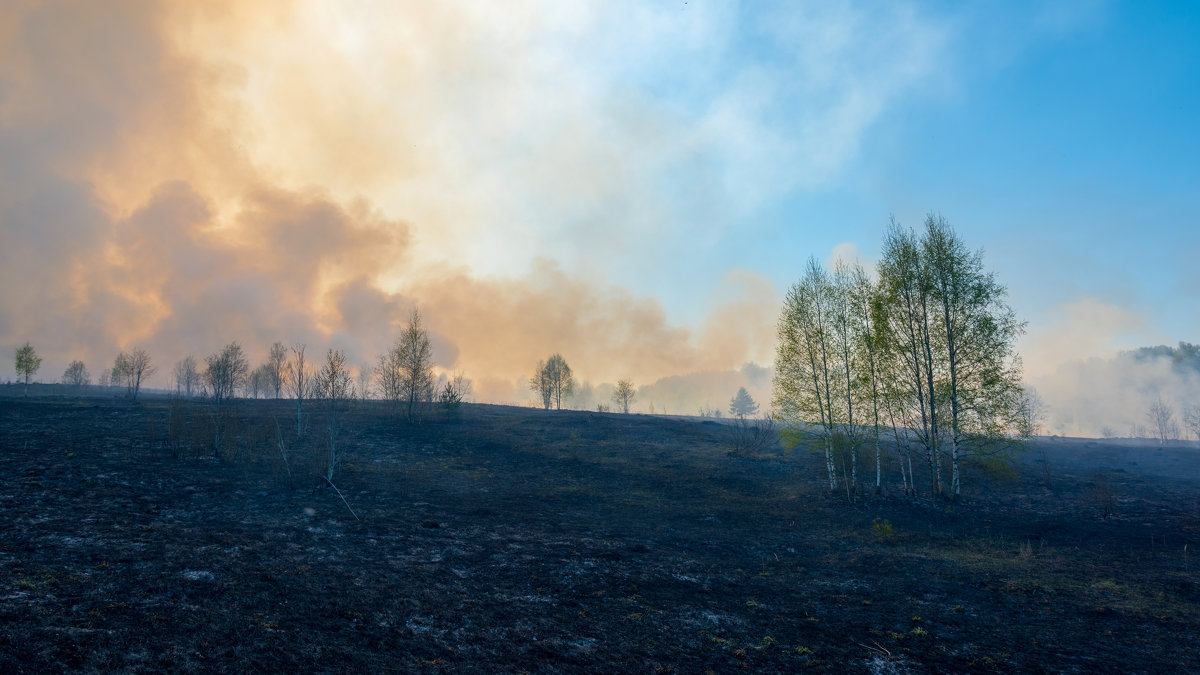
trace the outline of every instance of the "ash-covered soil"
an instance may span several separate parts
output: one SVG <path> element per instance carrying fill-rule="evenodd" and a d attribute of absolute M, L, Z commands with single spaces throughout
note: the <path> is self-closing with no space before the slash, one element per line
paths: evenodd
<path fill-rule="evenodd" d="M 729 456 L 729 426 L 693 420 L 468 405 L 455 417 L 433 410 L 411 424 L 374 402 L 341 413 L 335 481 L 346 503 L 317 477 L 328 451 L 328 415 L 316 407 L 300 437 L 290 402 L 242 402 L 230 424 L 222 458 L 213 459 L 211 409 L 150 398 L 136 405 L 107 398 L 2 398 L 0 413 L 0 672 L 92 671 L 613 672 L 1195 672 L 1200 658 L 1200 454 L 1195 444 L 1164 449 L 1105 441 L 1042 439 L 1018 461 L 1018 473 L 970 468 L 960 504 L 900 494 L 895 466 L 886 464 L 887 490 L 851 503 L 822 489 L 821 458 L 804 453 Z"/>

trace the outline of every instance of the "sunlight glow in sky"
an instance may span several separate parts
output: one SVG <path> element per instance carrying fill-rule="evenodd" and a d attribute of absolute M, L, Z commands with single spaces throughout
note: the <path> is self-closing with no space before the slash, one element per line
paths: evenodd
<path fill-rule="evenodd" d="M 33 341 L 59 373 L 71 357 L 106 363 L 117 349 L 148 344 L 164 364 L 239 339 L 257 359 L 274 339 L 346 348 L 358 364 L 374 360 L 411 306 L 421 306 L 439 340 L 442 368 L 465 371 L 495 401 L 523 396 L 518 383 L 539 357 L 561 350 L 589 381 L 639 380 L 771 363 L 779 300 L 811 254 L 826 260 L 837 247 L 873 263 L 889 216 L 916 227 L 930 210 L 942 213 L 1000 276 L 1030 331 L 1021 345 L 1030 378 L 1048 375 L 1069 361 L 1139 345 L 1200 339 L 1200 14 L 1193 3 L 470 2 L 68 3 L 16 0 L 0 10 L 0 347 Z"/>

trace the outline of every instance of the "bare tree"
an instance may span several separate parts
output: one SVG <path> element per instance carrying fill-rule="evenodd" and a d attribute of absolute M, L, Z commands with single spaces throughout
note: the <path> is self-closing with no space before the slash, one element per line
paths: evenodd
<path fill-rule="evenodd" d="M 271 346 L 265 368 L 269 376 L 269 384 L 274 392 L 274 398 L 281 398 L 282 389 L 288 374 L 288 352 L 283 343 L 277 341 Z"/>
<path fill-rule="evenodd" d="M 228 406 L 238 389 L 245 384 L 248 376 L 249 365 L 238 342 L 232 342 L 217 353 L 206 358 L 206 369 L 204 373 L 208 396 L 212 405 L 215 432 L 213 450 L 214 459 L 220 457 L 228 412 Z"/>
<path fill-rule="evenodd" d="M 81 387 L 90 384 L 90 375 L 84 363 L 78 360 L 73 360 L 64 372 L 62 379 L 63 384 L 76 387 Z"/>
<path fill-rule="evenodd" d="M 193 356 L 189 355 L 177 362 L 173 368 L 173 374 L 176 385 L 176 395 L 191 398 L 194 393 L 194 389 L 198 387 L 200 383 L 200 374 L 197 367 L 196 359 Z"/>
<path fill-rule="evenodd" d="M 288 392 L 296 399 L 296 414 L 297 436 L 301 436 L 303 432 L 302 422 L 303 416 L 303 401 L 310 394 L 312 374 L 311 367 L 307 364 L 305 356 L 306 345 L 300 344 L 291 347 L 292 355 L 288 362 L 287 377 Z"/>
<path fill-rule="evenodd" d="M 617 382 L 616 388 L 612 396 L 613 401 L 624 413 L 628 414 L 632 403 L 636 396 L 636 390 L 632 382 L 626 379 L 622 379 Z"/>
<path fill-rule="evenodd" d="M 27 395 L 29 382 L 32 375 L 36 373 L 40 368 L 43 359 L 37 355 L 36 351 L 28 341 L 25 344 L 15 350 L 15 365 L 18 376 L 24 378 L 24 395 Z"/>
<path fill-rule="evenodd" d="M 314 379 L 314 396 L 325 400 L 328 406 L 329 423 L 328 428 L 329 453 L 325 476 L 325 480 L 332 485 L 335 470 L 341 459 L 339 446 L 340 432 L 339 416 L 343 403 L 351 397 L 352 381 L 346 362 L 345 354 L 339 350 L 328 349 L 326 363 Z"/>
<path fill-rule="evenodd" d="M 1197 440 L 1200 440 L 1200 405 L 1189 405 L 1184 407 L 1182 416 L 1185 427 L 1195 436 Z"/>
<path fill-rule="evenodd" d="M 1018 434 L 1023 437 L 1030 438 L 1039 435 L 1046 415 L 1046 404 L 1036 389 L 1027 385 L 1020 390 L 1020 398 L 1018 404 L 1017 418 Z M 1109 431 L 1110 437 L 1113 432 Z"/>
<path fill-rule="evenodd" d="M 563 357 L 556 352 L 547 361 L 539 362 L 534 375 L 530 380 L 530 388 L 541 395 L 545 409 L 549 409 L 552 403 L 559 411 L 564 397 L 569 397 L 574 389 L 575 383 L 571 369 Z"/>
<path fill-rule="evenodd" d="M 380 395 L 386 400 L 391 402 L 394 408 L 398 411 L 401 395 L 403 376 L 402 370 L 404 365 L 398 344 L 378 357 L 378 361 L 375 368 L 375 376 L 379 383 Z"/>
<path fill-rule="evenodd" d="M 254 369 L 249 375 L 246 386 L 249 394 L 251 398 L 257 399 L 261 397 L 266 398 L 271 396 L 274 390 L 273 371 L 272 364 L 267 362 Z"/>
<path fill-rule="evenodd" d="M 113 370 L 113 382 L 119 386 L 124 383 L 128 395 L 132 400 L 136 401 L 143 382 L 157 371 L 157 367 L 153 365 L 151 358 L 145 350 L 140 348 L 136 348 L 128 352 L 122 352 L 117 355 Z"/>
<path fill-rule="evenodd" d="M 1161 396 L 1157 396 L 1151 403 L 1147 412 L 1147 416 L 1160 443 L 1164 445 L 1169 441 L 1178 437 L 1178 426 L 1174 419 L 1174 412 L 1171 406 L 1164 401 Z"/>
<path fill-rule="evenodd" d="M 738 391 L 730 401 L 729 412 L 732 417 L 739 418 L 754 417 L 760 409 L 758 404 L 744 387 L 740 387 Z"/>
<path fill-rule="evenodd" d="M 534 375 L 530 378 L 529 383 L 530 389 L 540 396 L 544 409 L 549 410 L 553 402 L 553 390 L 547 370 L 545 361 L 539 361 L 535 369 Z"/>
<path fill-rule="evenodd" d="M 403 398 L 407 401 L 408 418 L 412 419 L 415 413 L 417 403 L 432 400 L 433 375 L 432 370 L 432 351 L 427 332 L 423 326 L 418 310 L 414 309 L 407 325 L 396 346 L 401 364 L 401 390 Z"/>
<path fill-rule="evenodd" d="M 367 364 L 362 364 L 358 369 L 356 395 L 361 400 L 367 400 L 373 395 L 371 384 L 373 378 L 371 367 Z"/>

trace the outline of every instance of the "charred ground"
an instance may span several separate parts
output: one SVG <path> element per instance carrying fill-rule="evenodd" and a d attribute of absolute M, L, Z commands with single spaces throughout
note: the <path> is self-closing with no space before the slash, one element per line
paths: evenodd
<path fill-rule="evenodd" d="M 901 496 L 894 488 L 851 505 L 822 491 L 820 458 L 802 453 L 729 456 L 729 427 L 695 420 L 474 406 L 405 423 L 381 404 L 362 404 L 341 414 L 345 458 L 335 481 L 360 520 L 318 479 L 325 420 L 318 410 L 299 439 L 288 402 L 242 402 L 222 459 L 212 459 L 207 409 L 151 399 L 136 405 L 107 398 L 2 398 L 0 404 L 0 671 L 66 670 L 530 672 L 1060 671 L 1181 672 L 1194 668 L 1200 651 L 1200 451 L 1194 445 L 1165 449 L 1106 441 L 1044 439 L 1031 446 L 1014 472 L 971 470 L 961 504 Z M 278 449 L 281 436 L 292 464 L 290 478 Z"/>

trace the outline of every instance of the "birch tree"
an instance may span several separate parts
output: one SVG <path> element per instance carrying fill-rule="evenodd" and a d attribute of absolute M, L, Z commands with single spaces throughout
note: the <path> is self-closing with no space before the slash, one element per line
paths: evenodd
<path fill-rule="evenodd" d="M 340 438 L 340 417 L 341 407 L 350 397 L 353 385 L 344 353 L 339 350 L 329 349 L 323 367 L 314 379 L 314 396 L 325 400 L 328 407 L 328 443 L 329 451 L 325 476 L 325 480 L 332 485 L 335 470 L 341 459 L 339 442 Z"/>
<path fill-rule="evenodd" d="M 303 432 L 303 401 L 309 395 L 311 388 L 312 371 L 311 366 L 307 363 L 305 353 L 307 345 L 297 344 L 290 349 L 292 353 L 287 365 L 287 385 L 289 393 L 296 401 L 296 420 L 297 436 L 301 436 Z"/>
<path fill-rule="evenodd" d="M 27 396 L 29 383 L 31 376 L 39 370 L 43 359 L 38 356 L 31 343 L 27 342 L 16 350 L 15 357 L 15 368 L 18 376 L 24 378 L 24 395 Z"/>
<path fill-rule="evenodd" d="M 612 396 L 613 401 L 625 414 L 629 413 L 631 404 L 636 397 L 636 388 L 630 380 L 626 379 L 622 379 L 617 382 L 616 387 Z"/>
<path fill-rule="evenodd" d="M 926 218 L 923 250 L 931 286 L 931 296 L 940 318 L 935 344 L 945 368 L 942 390 L 948 398 L 951 475 L 950 496 L 956 500 L 961 494 L 960 462 L 967 443 L 975 443 L 977 452 L 1003 438 L 1004 430 L 1020 417 L 1021 393 L 1019 365 L 1015 353 L 1015 342 L 1025 328 L 1005 302 L 1006 289 L 984 268 L 981 251 L 970 251 L 954 230 L 942 217 L 931 215 Z"/>
<path fill-rule="evenodd" d="M 282 342 L 277 341 L 270 348 L 265 368 L 269 378 L 269 383 L 276 399 L 281 398 L 282 391 L 288 375 L 288 351 Z"/>
<path fill-rule="evenodd" d="M 182 395 L 191 398 L 193 395 L 193 390 L 200 385 L 200 375 L 197 366 L 196 360 L 193 356 L 189 355 L 177 362 L 172 370 L 176 385 L 176 396 Z"/>
<path fill-rule="evenodd" d="M 529 381 L 529 388 L 539 396 L 545 410 L 549 410 L 553 402 L 553 389 L 547 369 L 545 361 L 539 361 L 535 368 L 535 372 Z"/>
<path fill-rule="evenodd" d="M 860 370 L 857 385 L 862 399 L 869 409 L 864 407 L 864 415 L 869 413 L 871 440 L 873 444 L 875 459 L 875 488 L 878 493 L 882 488 L 882 463 L 880 407 L 882 394 L 879 378 L 880 374 L 879 349 L 880 335 L 874 319 L 876 314 L 875 309 L 879 296 L 877 287 L 860 264 L 854 264 L 850 271 L 850 303 L 853 320 L 856 324 L 856 349 Z"/>
<path fill-rule="evenodd" d="M 220 458 L 228 414 L 228 408 L 238 389 L 245 385 L 249 372 L 249 365 L 238 342 L 232 342 L 217 353 L 207 357 L 204 377 L 214 422 L 213 458 Z"/>
<path fill-rule="evenodd" d="M 90 375 L 84 363 L 79 360 L 73 360 L 64 372 L 62 379 L 62 383 L 70 386 L 79 387 L 90 384 Z"/>
<path fill-rule="evenodd" d="M 775 377 L 773 383 L 773 406 L 784 427 L 785 438 L 796 439 L 801 432 L 815 432 L 821 440 L 824 452 L 829 488 L 833 492 L 838 486 L 832 447 L 835 428 L 831 410 L 833 397 L 830 373 L 831 349 L 828 321 L 831 290 L 828 275 L 815 258 L 810 258 L 803 278 L 788 290 L 778 324 L 778 339 Z"/>
<path fill-rule="evenodd" d="M 893 221 L 885 236 L 883 255 L 878 267 L 881 298 L 877 320 L 883 339 L 880 344 L 882 356 L 892 362 L 888 392 L 894 413 L 899 419 L 900 427 L 913 434 L 924 452 L 930 475 L 931 494 L 941 494 L 941 468 L 936 391 L 934 383 L 933 336 L 931 329 L 931 301 L 932 285 L 922 259 L 920 242 L 912 231 L 903 229 Z"/>

